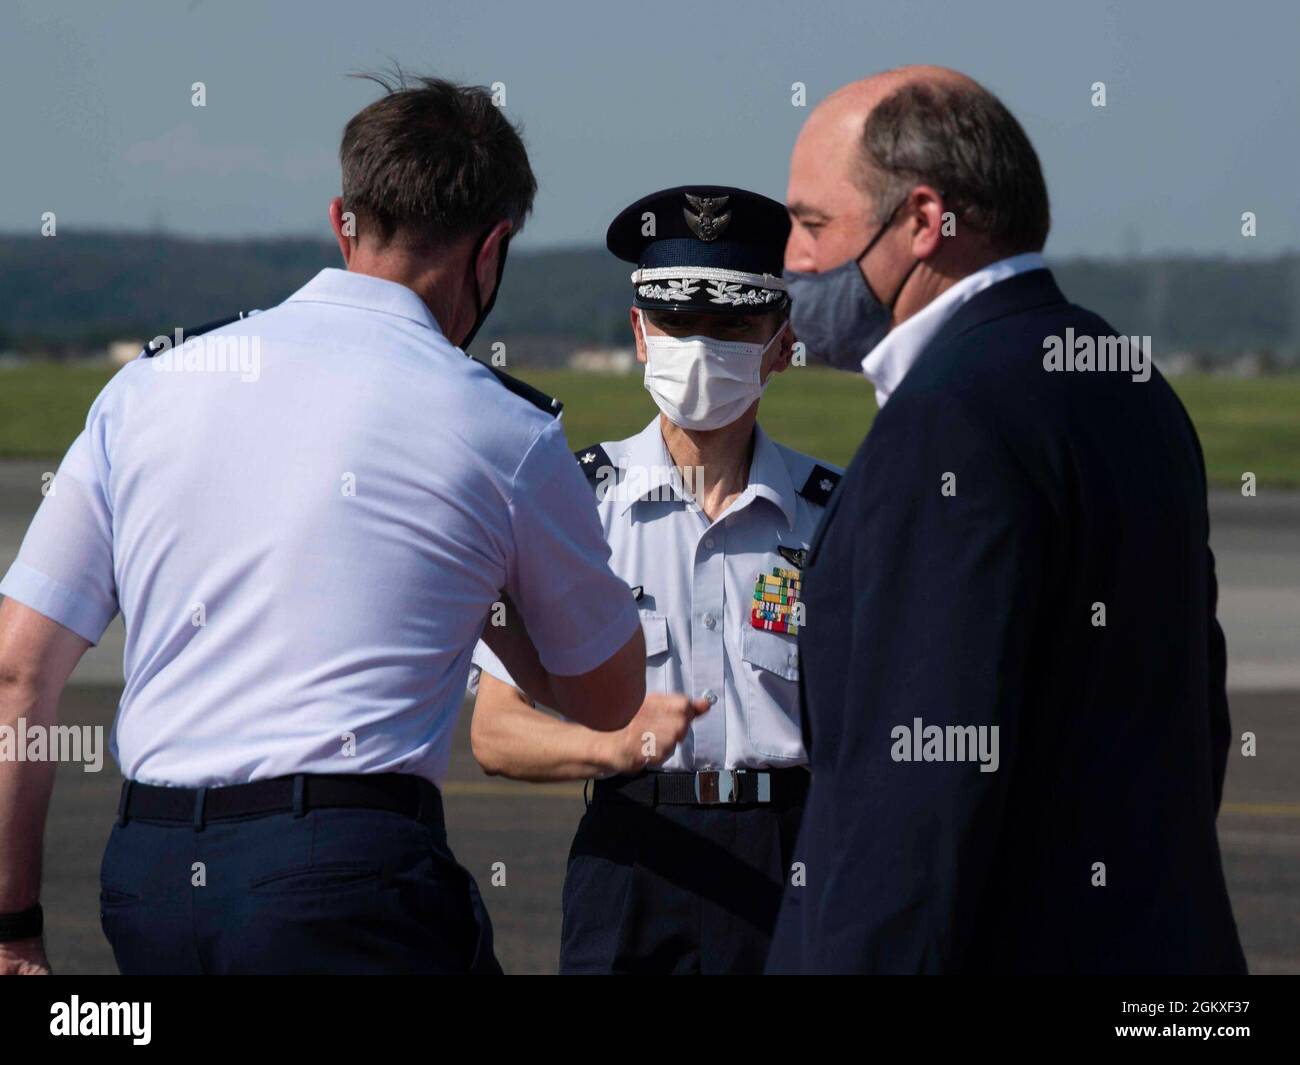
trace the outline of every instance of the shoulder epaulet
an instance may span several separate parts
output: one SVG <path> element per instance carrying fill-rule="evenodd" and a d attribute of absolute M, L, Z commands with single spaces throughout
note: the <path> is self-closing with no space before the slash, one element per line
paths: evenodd
<path fill-rule="evenodd" d="M 842 479 L 842 475 L 820 464 L 815 464 L 804 484 L 799 490 L 799 494 L 811 502 L 823 507 L 827 505 L 835 488 Z"/>
<path fill-rule="evenodd" d="M 491 365 L 475 359 L 481 365 L 487 369 L 511 392 L 553 417 L 558 417 L 563 409 L 563 403 L 522 380 L 518 379 Z"/>
<path fill-rule="evenodd" d="M 599 444 L 595 444 L 577 450 L 573 453 L 582 471 L 594 488 L 598 489 L 603 480 L 607 483 L 612 474 L 617 468 L 603 447 Z"/>
<path fill-rule="evenodd" d="M 175 335 L 171 337 L 161 335 L 148 342 L 142 350 L 141 357 L 151 358 L 175 346 L 175 338 L 177 334 L 181 343 L 190 338 L 205 334 L 260 313 L 257 309 L 248 311 L 241 311 L 236 314 L 210 322 L 195 328 L 177 330 Z"/>

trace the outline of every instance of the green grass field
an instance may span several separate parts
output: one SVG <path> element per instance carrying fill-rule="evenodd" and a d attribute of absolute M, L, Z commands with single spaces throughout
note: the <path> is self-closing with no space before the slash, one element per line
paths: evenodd
<path fill-rule="evenodd" d="M 1300 487 L 1300 374 L 1254 379 L 1201 376 L 1177 378 L 1173 383 L 1197 425 L 1212 482 L 1237 486 L 1244 471 L 1254 471 L 1262 485 Z M 841 465 L 848 463 L 876 411 L 873 393 L 861 376 L 806 368 L 785 374 L 770 388 L 763 402 L 762 422 L 771 435 L 793 447 Z M 81 429 L 88 407 L 113 371 L 106 367 L 34 365 L 0 370 L 0 457 L 46 457 L 60 455 Z M 620 377 L 560 370 L 523 372 L 520 376 L 565 402 L 564 424 L 572 446 L 631 435 L 648 421 L 655 410 L 638 374 Z"/>

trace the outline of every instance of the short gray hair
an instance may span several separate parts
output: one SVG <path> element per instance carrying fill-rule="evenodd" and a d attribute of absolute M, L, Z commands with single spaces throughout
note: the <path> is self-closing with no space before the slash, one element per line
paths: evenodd
<path fill-rule="evenodd" d="M 874 201 L 877 222 L 885 223 L 917 184 L 932 185 L 963 223 L 984 234 L 997 249 L 1010 253 L 1042 250 L 1050 227 L 1049 200 L 1038 157 L 1021 125 L 997 97 L 978 85 L 914 82 L 904 85 L 875 106 L 865 121 L 862 137 L 862 166 L 858 181 Z"/>

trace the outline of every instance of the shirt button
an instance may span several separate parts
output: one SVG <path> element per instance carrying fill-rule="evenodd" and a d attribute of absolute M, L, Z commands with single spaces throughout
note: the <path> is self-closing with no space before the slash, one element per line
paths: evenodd
<path fill-rule="evenodd" d="M 714 540 L 711 538 L 706 538 L 704 541 L 704 545 L 706 549 L 712 549 L 714 546 Z"/>
<path fill-rule="evenodd" d="M 715 704 L 717 700 L 717 694 L 711 689 L 706 689 L 702 694 L 702 698 L 711 705 Z"/>
<path fill-rule="evenodd" d="M 710 613 L 704 614 L 702 619 L 704 624 L 707 629 L 712 630 L 715 628 L 716 622 L 715 616 Z"/>

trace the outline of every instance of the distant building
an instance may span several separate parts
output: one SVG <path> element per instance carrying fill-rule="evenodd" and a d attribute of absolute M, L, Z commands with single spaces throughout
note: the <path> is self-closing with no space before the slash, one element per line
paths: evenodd
<path fill-rule="evenodd" d="M 1175 351 L 1154 360 L 1163 375 L 1167 377 L 1175 377 L 1203 372 L 1206 367 L 1203 359 L 1194 352 L 1186 351 Z"/>
<path fill-rule="evenodd" d="M 144 346 L 143 342 L 138 340 L 117 340 L 109 343 L 107 350 L 109 359 L 116 365 L 123 365 L 135 359 L 141 352 Z"/>
<path fill-rule="evenodd" d="M 1229 367 L 1229 371 L 1232 376 L 1244 378 L 1256 378 L 1270 373 L 1274 370 L 1272 357 L 1267 353 L 1259 352 L 1246 352 L 1233 359 Z"/>
<path fill-rule="evenodd" d="M 567 360 L 567 366 L 571 369 L 589 372 L 626 375 L 634 371 L 637 366 L 634 350 L 627 348 L 586 348 L 575 351 Z"/>

